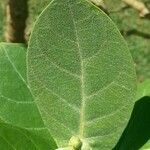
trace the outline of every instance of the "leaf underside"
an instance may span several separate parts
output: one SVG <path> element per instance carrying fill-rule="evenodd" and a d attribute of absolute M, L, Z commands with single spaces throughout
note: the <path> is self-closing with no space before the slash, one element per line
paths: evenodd
<path fill-rule="evenodd" d="M 66 146 L 69 140 L 73 136 L 77 136 L 83 141 L 83 145 L 87 144 L 94 150 L 100 150 L 98 149 L 108 150 L 112 149 L 115 145 L 127 123 L 134 103 L 135 87 L 135 73 L 132 59 L 128 50 L 127 46 L 113 22 L 100 10 L 90 3 L 84 0 L 53 0 L 40 16 L 36 23 L 29 43 L 28 52 L 28 78 L 30 86 L 41 114 L 46 125 L 60 147 Z"/>

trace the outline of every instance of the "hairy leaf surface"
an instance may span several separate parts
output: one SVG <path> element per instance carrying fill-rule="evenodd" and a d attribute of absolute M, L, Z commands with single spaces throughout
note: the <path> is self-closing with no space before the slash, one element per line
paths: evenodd
<path fill-rule="evenodd" d="M 128 50 L 127 46 L 115 25 L 105 14 L 90 3 L 84 0 L 53 0 L 40 16 L 36 23 L 29 43 L 28 54 L 28 74 L 29 84 L 46 125 L 57 142 L 60 147 L 66 147 L 69 140 L 72 136 L 78 136 L 82 141 L 83 145 L 82 149 L 86 149 L 99 150 L 99 149 L 108 150 L 112 149 L 115 145 L 127 123 L 135 100 L 135 73 L 132 59 Z"/>
<path fill-rule="evenodd" d="M 43 123 L 43 121 L 40 115 L 29 87 L 26 80 L 26 49 L 24 45 L 18 44 L 9 44 L 1 43 L 0 46 L 0 149 L 6 150 L 13 149 L 25 149 L 32 150 L 36 149 L 41 150 L 47 150 L 56 148 L 56 146 Z M 24 130 L 30 134 L 35 134 L 34 136 L 30 137 L 22 132 Z M 14 129 L 18 127 L 17 126 L 23 129 Z M 11 125 L 17 127 L 12 128 Z M 4 147 L 8 145 L 8 148 Z"/>

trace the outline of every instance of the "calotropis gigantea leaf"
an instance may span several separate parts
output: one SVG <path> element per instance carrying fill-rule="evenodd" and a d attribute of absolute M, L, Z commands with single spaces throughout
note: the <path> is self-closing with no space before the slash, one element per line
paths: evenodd
<path fill-rule="evenodd" d="M 29 43 L 28 54 L 28 77 L 30 86 L 45 123 L 48 128 L 60 147 L 67 147 L 70 138 L 75 136 L 82 141 L 82 150 L 86 150 L 90 149 L 95 150 L 109 150 L 113 148 L 117 142 L 127 123 L 135 100 L 135 74 L 133 62 L 126 44 L 113 22 L 100 10 L 90 3 L 85 0 L 53 0 L 40 16 L 36 23 Z M 77 143 L 75 140 L 73 143 Z"/>
<path fill-rule="evenodd" d="M 17 144 L 19 140 L 16 140 L 18 135 L 21 130 L 17 133 L 13 131 L 9 133 L 10 130 L 6 131 L 8 130 L 3 126 L 4 123 L 8 125 L 11 124 L 11 125 L 20 127 L 29 132 L 35 134 L 34 138 L 30 138 L 39 150 L 48 150 L 51 148 L 52 150 L 56 148 L 56 146 L 53 140 L 49 134 L 46 127 L 44 125 L 36 105 L 33 98 L 26 80 L 26 49 L 24 45 L 20 44 L 12 44 L 0 43 L 0 139 L 1 137 L 0 144 L 0 149 L 6 150 L 5 149 L 6 143 L 9 145 L 7 142 L 13 138 L 12 145 Z M 16 145 L 15 149 L 20 150 Z M 23 144 L 24 140 L 25 139 L 21 139 Z M 22 145 L 22 148 L 26 146 Z M 4 135 L 8 137 L 4 137 L 4 136 Z M 40 138 L 36 138 L 36 136 L 38 137 Z"/>

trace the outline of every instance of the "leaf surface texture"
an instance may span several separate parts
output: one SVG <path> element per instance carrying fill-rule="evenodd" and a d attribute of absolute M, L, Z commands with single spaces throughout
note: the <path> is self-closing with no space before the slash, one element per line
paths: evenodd
<path fill-rule="evenodd" d="M 28 75 L 29 83 L 39 109 L 46 125 L 55 139 L 60 147 L 65 147 L 72 136 L 77 136 L 83 141 L 83 145 L 87 145 L 94 150 L 109 150 L 113 148 L 127 123 L 129 117 L 134 103 L 135 87 L 135 72 L 131 56 L 128 49 L 127 45 L 114 24 L 103 12 L 90 3 L 84 0 L 53 0 L 40 16 L 36 23 L 29 43 L 28 52 Z"/>

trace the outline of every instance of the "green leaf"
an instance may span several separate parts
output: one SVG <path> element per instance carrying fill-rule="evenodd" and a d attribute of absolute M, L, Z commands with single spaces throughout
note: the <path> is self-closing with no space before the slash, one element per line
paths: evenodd
<path fill-rule="evenodd" d="M 150 140 L 140 149 L 141 150 L 150 150 Z"/>
<path fill-rule="evenodd" d="M 7 130 L 3 125 L 4 123 L 8 125 L 10 124 L 11 125 L 20 127 L 29 132 L 35 133 L 36 135 L 33 140 L 33 142 L 38 143 L 36 144 L 39 150 L 47 150 L 56 148 L 56 146 L 52 138 L 49 134 L 47 128 L 44 126 L 43 121 L 40 115 L 29 87 L 26 80 L 26 48 L 24 45 L 18 44 L 9 44 L 1 43 L 0 46 L 0 80 L 1 78 L 0 87 L 0 136 L 3 140 L 0 140 L 0 149 L 6 149 L 1 147 L 3 144 L 4 146 L 7 140 L 11 140 L 10 138 L 16 139 L 19 133 L 20 132 L 14 133 L 17 131 L 12 131 L 9 135 L 9 129 L 7 132 Z M 5 130 L 6 130 L 8 137 L 3 137 Z M 11 144 L 17 144 L 18 141 L 13 140 Z M 42 139 L 40 141 L 36 136 Z M 23 144 L 23 139 L 21 139 Z M 24 147 L 22 144 L 22 148 Z M 6 141 L 4 139 L 6 138 Z"/>
<path fill-rule="evenodd" d="M 137 101 L 136 102 L 133 110 L 128 124 L 115 148 L 113 149 L 116 150 L 138 150 L 149 140 L 150 136 L 150 108 L 150 97 L 146 96 L 144 97 L 143 97 Z"/>
<path fill-rule="evenodd" d="M 14 126 L 3 123 L 0 123 L 0 149 L 5 150 L 54 150 L 54 147 L 48 145 L 50 145 L 52 143 L 48 143 L 39 133 L 37 135 L 36 131 L 24 129 Z M 53 141 L 52 142 L 53 144 Z"/>
<path fill-rule="evenodd" d="M 150 96 L 150 80 L 146 79 L 148 80 L 146 80 L 143 82 L 138 84 L 137 95 L 137 99 L 139 99 L 145 96 Z"/>
<path fill-rule="evenodd" d="M 82 150 L 92 149 L 93 150 L 100 150 L 98 149 L 108 150 L 112 149 L 115 145 L 128 121 L 135 100 L 134 96 L 136 91 L 135 84 L 135 72 L 132 59 L 126 44 L 113 22 L 99 9 L 90 3 L 84 0 L 54 0 L 45 10 L 40 16 L 36 23 L 29 43 L 28 54 L 28 77 L 30 86 L 45 123 L 45 124 L 60 147 L 67 147 L 70 138 L 76 136 L 82 141 Z"/>

